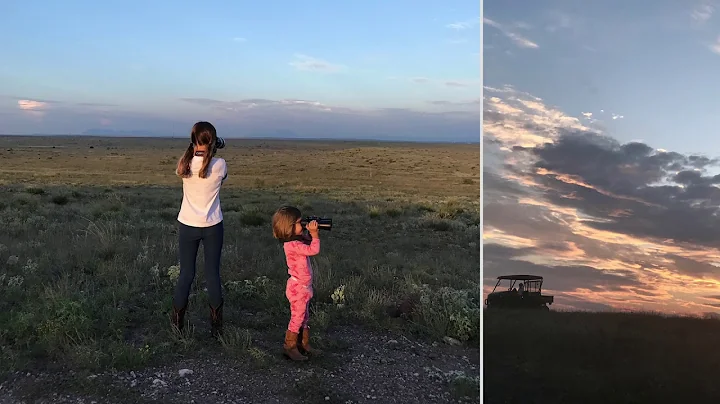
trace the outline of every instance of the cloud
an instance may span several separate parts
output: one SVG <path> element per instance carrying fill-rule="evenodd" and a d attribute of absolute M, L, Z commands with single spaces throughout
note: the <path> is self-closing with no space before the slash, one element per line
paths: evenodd
<path fill-rule="evenodd" d="M 308 108 L 323 111 L 333 111 L 330 107 L 319 102 L 303 100 L 293 99 L 270 100 L 264 99 L 246 99 L 238 101 L 226 101 L 203 98 L 181 98 L 181 100 L 190 103 L 203 106 L 212 107 L 228 111 L 239 111 L 256 108 L 265 108 L 274 106 L 293 107 Z"/>
<path fill-rule="evenodd" d="M 42 117 L 45 115 L 46 111 L 50 104 L 54 104 L 54 101 L 43 100 L 21 99 L 17 99 L 17 105 L 20 110 L 29 115 L 36 117 Z"/>
<path fill-rule="evenodd" d="M 539 47 L 539 45 L 532 41 L 516 33 L 506 26 L 488 18 L 483 18 L 483 23 L 497 29 L 504 35 L 512 41 L 517 46 L 521 48 L 525 48 L 534 49 Z"/>
<path fill-rule="evenodd" d="M 334 72 L 338 72 L 347 68 L 344 65 L 331 63 L 326 61 L 302 54 L 298 54 L 294 55 L 295 59 L 288 64 L 299 70 L 305 71 Z"/>
<path fill-rule="evenodd" d="M 478 25 L 479 19 L 471 19 L 471 20 L 447 24 L 446 27 L 447 28 L 459 31 L 470 29 Z"/>
<path fill-rule="evenodd" d="M 716 54 L 720 54 L 720 36 L 719 36 L 714 43 L 708 45 L 708 47 L 710 50 L 712 52 Z"/>
<path fill-rule="evenodd" d="M 17 103 L 19 108 L 23 110 L 32 111 L 40 110 L 46 107 L 48 104 L 47 102 L 32 100 L 26 100 L 22 99 L 24 100 L 18 100 Z"/>
<path fill-rule="evenodd" d="M 243 37 L 235 37 L 232 39 L 235 43 L 236 42 L 242 43 L 247 42 L 247 39 Z"/>
<path fill-rule="evenodd" d="M 456 81 L 446 81 L 444 84 L 445 86 L 450 87 L 469 87 L 470 85 L 469 83 Z"/>
<path fill-rule="evenodd" d="M 30 134 L 34 133 L 55 134 L 79 134 L 93 128 L 91 132 L 113 134 L 130 133 L 171 136 L 184 132 L 189 120 L 210 120 L 228 137 L 259 137 L 361 139 L 476 142 L 480 140 L 480 112 L 475 99 L 446 99 L 436 104 L 432 99 L 424 102 L 417 109 L 403 108 L 368 108 L 350 107 L 312 99 L 288 98 L 284 99 L 248 98 L 224 100 L 207 97 L 188 97 L 176 100 L 182 107 L 167 108 L 167 112 L 151 111 L 132 111 L 125 108 L 99 107 L 92 103 L 82 106 L 72 102 L 51 101 L 27 97 L 18 97 L 9 105 L 0 103 L 0 134 Z"/>
<path fill-rule="evenodd" d="M 530 147 L 552 142 L 566 130 L 591 131 L 577 118 L 569 116 L 557 109 L 544 104 L 541 99 L 530 95 L 515 91 L 512 87 L 506 86 L 502 89 L 493 89 L 489 87 L 484 88 L 491 96 L 485 96 L 484 109 L 483 130 L 485 134 L 500 141 L 507 147 L 519 146 Z M 503 99 L 491 94 L 506 95 Z"/>
<path fill-rule="evenodd" d="M 569 14 L 565 12 L 555 10 L 547 13 L 547 17 L 549 22 L 545 27 L 546 31 L 551 32 L 555 32 L 563 30 L 574 29 L 576 26 L 575 18 L 574 18 Z"/>
<path fill-rule="evenodd" d="M 690 15 L 694 22 L 699 25 L 703 25 L 711 18 L 715 11 L 715 5 L 713 1 L 704 0 L 695 6 L 691 12 Z"/>
<path fill-rule="evenodd" d="M 459 89 L 475 87 L 480 85 L 481 81 L 478 79 L 452 80 L 442 79 L 433 79 L 425 77 L 402 77 L 393 76 L 386 78 L 389 80 L 407 80 L 414 83 L 419 84 L 429 84 L 440 85 L 446 87 Z"/>
<path fill-rule="evenodd" d="M 623 119 L 624 117 L 623 115 L 615 114 L 613 112 L 612 116 L 612 119 L 615 120 L 619 119 Z"/>
<path fill-rule="evenodd" d="M 720 231 L 720 160 L 714 157 L 665 151 L 639 141 L 622 143 L 596 129 L 586 127 L 575 118 L 529 94 L 505 86 L 501 88 L 486 88 L 483 128 L 485 134 L 484 181 L 484 226 L 483 233 L 486 285 L 496 276 L 509 273 L 535 273 L 545 276 L 547 290 L 557 294 L 561 308 L 607 308 L 692 313 L 708 310 L 707 296 L 720 296 L 720 251 L 717 247 Z"/>
<path fill-rule="evenodd" d="M 479 106 L 481 103 L 481 98 L 476 99 L 467 101 L 446 101 L 442 100 L 434 101 L 428 101 L 429 104 L 440 106 Z"/>

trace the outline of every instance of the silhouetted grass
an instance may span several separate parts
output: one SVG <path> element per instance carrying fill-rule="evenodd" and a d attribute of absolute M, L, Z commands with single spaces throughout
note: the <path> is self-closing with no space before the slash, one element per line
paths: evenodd
<path fill-rule="evenodd" d="M 687 401 L 707 403 L 717 402 L 720 397 L 720 387 L 717 382 L 720 353 L 716 348 L 720 327 L 720 321 L 686 317 L 665 316 L 649 313 L 530 312 L 514 311 L 485 311 L 483 327 L 484 393 L 485 403 L 679 403 Z"/>

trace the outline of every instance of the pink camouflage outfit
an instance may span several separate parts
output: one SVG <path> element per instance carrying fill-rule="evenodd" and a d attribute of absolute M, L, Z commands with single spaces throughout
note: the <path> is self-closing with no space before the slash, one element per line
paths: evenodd
<path fill-rule="evenodd" d="M 288 326 L 288 330 L 294 333 L 298 333 L 301 328 L 307 328 L 307 324 L 309 317 L 309 302 L 313 296 L 312 281 L 313 276 L 311 263 L 309 257 L 318 254 L 320 250 L 320 240 L 317 238 L 313 238 L 309 246 L 302 241 L 297 240 L 285 242 L 283 246 L 287 261 L 289 278 L 286 287 L 286 296 L 290 302 L 291 318 Z"/>

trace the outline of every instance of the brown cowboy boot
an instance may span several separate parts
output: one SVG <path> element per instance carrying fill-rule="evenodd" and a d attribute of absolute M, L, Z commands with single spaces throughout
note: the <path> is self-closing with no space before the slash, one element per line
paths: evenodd
<path fill-rule="evenodd" d="M 171 323 L 173 327 L 180 331 L 184 328 L 184 318 L 187 306 L 179 309 L 173 304 L 173 312 L 171 316 Z"/>
<path fill-rule="evenodd" d="M 221 301 L 220 305 L 214 309 L 210 303 L 211 317 L 211 335 L 214 337 L 218 337 L 222 335 L 223 327 L 223 307 L 224 301 Z"/>
<path fill-rule="evenodd" d="M 309 327 L 305 327 L 300 329 L 299 333 L 298 342 L 297 347 L 298 345 L 298 351 L 302 354 L 306 355 L 319 356 L 323 353 L 319 350 L 310 346 L 310 342 Z"/>
<path fill-rule="evenodd" d="M 298 350 L 298 333 L 291 332 L 291 331 L 287 329 L 285 337 L 284 350 L 284 354 L 292 360 L 295 361 L 304 361 L 308 359 L 307 357 L 301 354 Z"/>

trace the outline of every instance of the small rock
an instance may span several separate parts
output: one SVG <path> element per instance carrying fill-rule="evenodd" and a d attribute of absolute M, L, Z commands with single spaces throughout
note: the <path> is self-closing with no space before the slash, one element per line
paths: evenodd
<path fill-rule="evenodd" d="M 330 397 L 329 396 L 325 396 L 325 401 L 329 401 L 330 399 Z"/>
<path fill-rule="evenodd" d="M 418 374 L 417 372 L 413 374 L 413 376 L 418 377 L 419 377 L 419 372 Z"/>
<path fill-rule="evenodd" d="M 189 369 L 180 369 L 178 372 L 179 376 L 182 377 L 186 377 L 186 376 L 194 373 L 193 370 Z"/>
<path fill-rule="evenodd" d="M 453 338 L 448 336 L 445 336 L 443 339 L 444 342 L 449 345 L 456 346 L 460 346 L 461 344 L 461 342 L 456 339 Z"/>
<path fill-rule="evenodd" d="M 398 341 L 394 339 L 392 339 L 386 342 L 389 344 L 398 344 Z"/>
<path fill-rule="evenodd" d="M 137 380 L 132 380 L 130 384 L 130 387 L 135 387 L 137 384 Z"/>
<path fill-rule="evenodd" d="M 157 387 L 161 386 L 165 386 L 168 384 L 162 380 L 158 378 L 157 378 L 153 380 L 153 386 Z"/>

